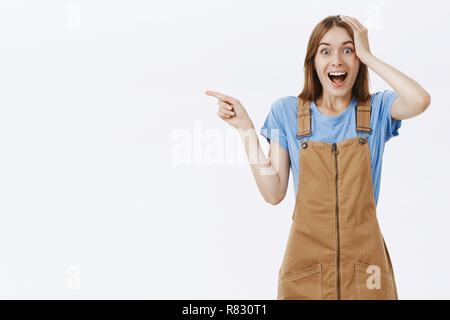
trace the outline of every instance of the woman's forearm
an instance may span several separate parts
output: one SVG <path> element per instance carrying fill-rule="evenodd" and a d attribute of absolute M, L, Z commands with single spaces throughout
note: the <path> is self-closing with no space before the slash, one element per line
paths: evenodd
<path fill-rule="evenodd" d="M 382 61 L 371 54 L 367 54 L 360 59 L 364 63 L 389 84 L 407 105 L 412 106 L 416 106 L 419 108 L 427 104 L 430 99 L 429 93 L 418 83 L 395 68 Z"/>
<path fill-rule="evenodd" d="M 274 168 L 272 164 L 273 163 L 280 167 L 279 154 L 272 155 L 269 151 L 269 158 L 266 157 L 260 145 L 258 137 L 253 124 L 247 112 L 240 102 L 240 101 L 232 97 L 219 92 L 208 90 L 204 93 L 217 98 L 219 107 L 218 114 L 221 118 L 238 130 L 244 145 L 245 150 L 249 160 L 252 172 L 259 190 L 265 200 L 273 205 L 279 203 L 284 196 L 285 191 L 287 187 L 287 181 L 280 182 L 279 168 Z M 289 169 L 286 164 L 287 160 L 282 167 L 283 172 L 283 177 L 288 177 L 289 173 Z"/>
<path fill-rule="evenodd" d="M 247 128 L 237 129 L 240 135 L 244 145 L 245 150 L 249 160 L 251 169 L 259 190 L 265 200 L 270 203 L 275 204 L 279 202 L 283 198 L 281 189 L 282 190 L 277 168 L 273 167 L 271 162 L 265 155 L 262 149 L 253 124 L 252 124 Z"/>

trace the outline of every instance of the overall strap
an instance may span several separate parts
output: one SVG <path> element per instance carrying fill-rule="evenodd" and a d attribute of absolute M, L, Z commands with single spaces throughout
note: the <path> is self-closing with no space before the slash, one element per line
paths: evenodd
<path fill-rule="evenodd" d="M 356 109 L 356 129 L 357 133 L 360 132 L 364 132 L 370 134 L 372 133 L 372 128 L 370 127 L 371 111 L 371 97 L 369 94 L 369 98 L 365 101 L 358 101 Z"/>
<path fill-rule="evenodd" d="M 310 106 L 310 101 L 301 99 L 302 98 L 298 97 L 298 107 L 297 112 L 298 128 L 298 132 L 296 136 L 297 139 L 301 139 L 300 138 L 305 136 L 309 136 L 312 134 L 311 129 L 311 118 L 312 112 Z"/>

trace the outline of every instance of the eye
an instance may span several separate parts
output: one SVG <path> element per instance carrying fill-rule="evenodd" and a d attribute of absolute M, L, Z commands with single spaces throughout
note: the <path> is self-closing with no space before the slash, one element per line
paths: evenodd
<path fill-rule="evenodd" d="M 321 51 L 322 55 L 324 51 L 328 51 L 328 49 L 324 49 Z"/>
<path fill-rule="evenodd" d="M 353 52 L 353 50 L 349 48 L 347 48 L 343 51 L 348 50 L 350 50 L 350 52 Z"/>

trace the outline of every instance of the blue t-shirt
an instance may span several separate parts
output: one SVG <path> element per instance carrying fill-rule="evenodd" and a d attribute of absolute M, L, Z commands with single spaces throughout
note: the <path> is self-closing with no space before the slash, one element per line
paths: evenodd
<path fill-rule="evenodd" d="M 311 100 L 312 119 L 311 124 L 312 135 L 298 140 L 296 136 L 298 129 L 297 115 L 298 97 L 292 96 L 287 96 L 278 99 L 273 103 L 260 132 L 266 138 L 269 143 L 272 138 L 282 147 L 289 151 L 295 192 L 294 196 L 296 197 L 298 184 L 299 170 L 299 156 L 300 140 L 317 141 L 331 143 L 336 143 L 346 139 L 357 137 L 356 126 L 356 110 L 357 100 L 354 96 L 346 110 L 337 117 L 329 117 L 322 114 Z M 399 135 L 398 131 L 403 121 L 392 119 L 390 113 L 392 103 L 398 95 L 395 91 L 386 91 L 372 94 L 371 101 L 372 108 L 371 121 L 372 134 L 368 135 L 368 140 L 371 156 L 372 177 L 375 203 L 377 205 L 379 192 L 384 145 L 391 137 Z"/>

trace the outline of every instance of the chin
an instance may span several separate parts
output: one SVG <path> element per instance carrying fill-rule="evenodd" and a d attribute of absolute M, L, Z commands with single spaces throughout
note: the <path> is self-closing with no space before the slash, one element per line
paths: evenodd
<path fill-rule="evenodd" d="M 342 88 L 344 87 L 339 88 L 331 87 L 330 89 L 329 85 L 327 88 L 326 86 L 326 90 L 330 95 L 335 96 L 344 96 L 348 95 L 348 93 L 352 91 L 352 88 Z M 325 86 L 322 86 L 322 88 L 325 88 Z"/>

